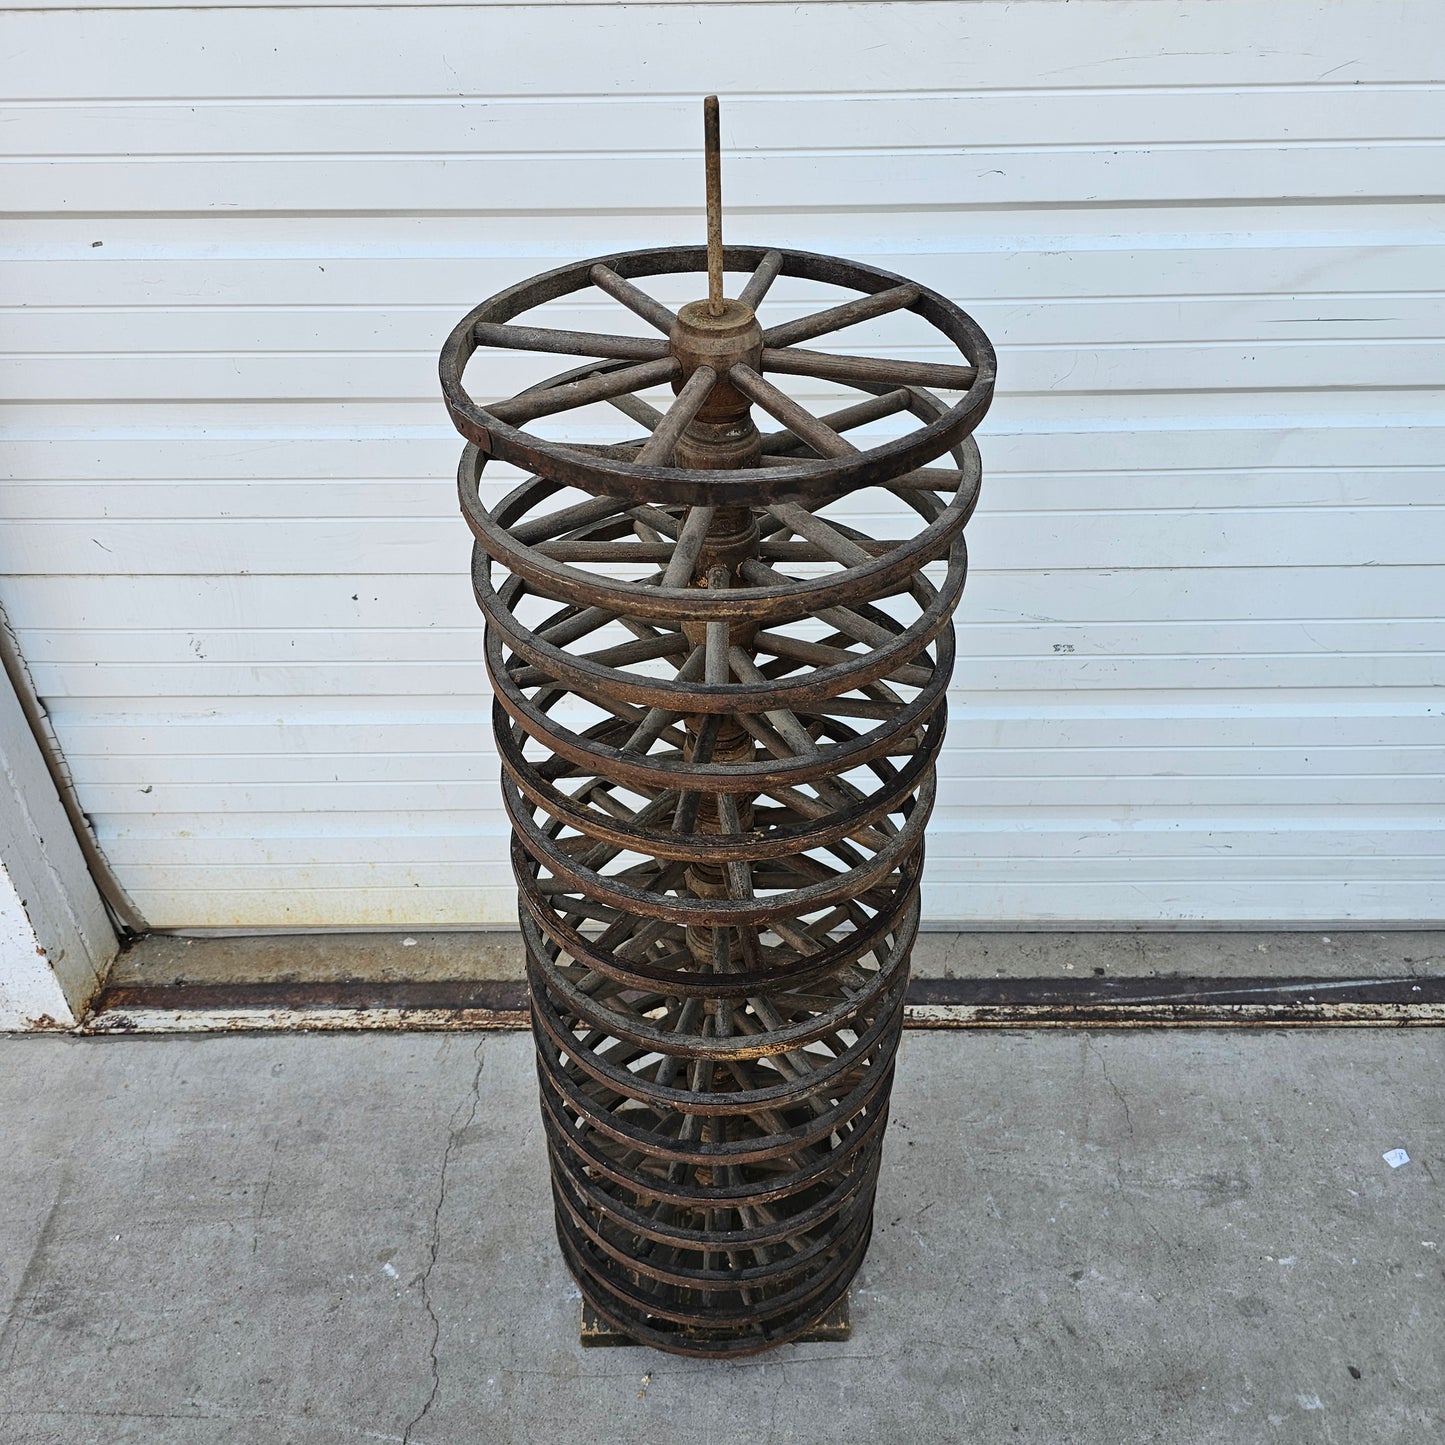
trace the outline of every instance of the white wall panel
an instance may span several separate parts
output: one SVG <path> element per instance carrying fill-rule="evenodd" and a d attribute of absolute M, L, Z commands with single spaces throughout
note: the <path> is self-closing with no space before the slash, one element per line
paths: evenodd
<path fill-rule="evenodd" d="M 451 480 L 458 448 L 436 397 L 435 350 L 457 317 L 492 290 L 569 258 L 701 237 L 696 89 L 722 92 L 729 235 L 854 256 L 936 285 L 979 317 L 1000 348 L 999 398 L 981 437 L 986 462 L 926 904 L 934 920 L 1439 920 L 1445 852 L 1445 623 L 1442 169 L 1441 9 L 1404 0 L 1048 0 L 849 4 L 127 6 L 107 0 L 77 10 L 16 3 L 0 14 L 8 74 L 0 115 L 0 436 L 6 448 L 0 590 L 107 856 L 152 922 L 172 926 L 468 924 L 512 917 L 477 619 Z M 867 345 L 927 356 L 900 317 L 877 325 Z M 474 385 L 510 393 L 525 377 L 479 357 Z M 808 309 L 806 287 L 779 282 L 768 319 Z"/>

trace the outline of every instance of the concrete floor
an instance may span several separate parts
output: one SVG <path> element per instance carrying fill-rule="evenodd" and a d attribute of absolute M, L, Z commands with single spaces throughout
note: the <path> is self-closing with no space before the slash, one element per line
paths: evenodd
<path fill-rule="evenodd" d="M 1210 1442 L 1335 1442 L 1366 1445 L 1439 1439 L 1445 1423 L 1445 1226 L 1437 1178 L 1445 1174 L 1445 1038 L 1430 1029 L 1304 1032 L 920 1033 L 906 1035 L 874 1243 L 855 1288 L 851 1344 L 794 1346 L 733 1366 L 684 1361 L 636 1349 L 581 1350 L 577 1298 L 552 1243 L 527 1037 L 520 1035 L 223 1036 L 149 1039 L 0 1038 L 0 1440 L 6 1445 L 274 1445 L 278 1442 L 821 1442 Z M 1412 1161 L 1393 1170 L 1380 1156 L 1400 1146 Z"/>

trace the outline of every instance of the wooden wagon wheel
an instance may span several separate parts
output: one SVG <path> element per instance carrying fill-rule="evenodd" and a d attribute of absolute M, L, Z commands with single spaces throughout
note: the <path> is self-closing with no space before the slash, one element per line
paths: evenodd
<path fill-rule="evenodd" d="M 991 403 L 995 368 L 993 348 L 977 323 L 940 293 L 881 269 L 831 256 L 781 249 L 730 245 L 722 251 L 724 270 L 751 273 L 738 298 L 724 300 L 716 317 L 701 300 L 672 311 L 634 283 L 640 279 L 706 270 L 709 252 L 699 247 L 664 248 L 610 255 L 556 269 L 508 288 L 478 306 L 456 326 L 440 354 L 441 386 L 454 426 L 485 453 L 601 498 L 712 507 L 836 496 L 872 484 L 948 485 L 947 474 L 909 477 L 973 432 Z M 904 309 L 926 320 L 958 358 L 943 364 L 829 353 L 796 345 Z M 478 347 L 596 357 L 600 360 L 508 399 L 480 404 L 466 391 L 462 373 Z M 602 290 L 664 333 L 656 339 L 512 324 L 514 316 L 590 288 Z M 632 447 L 580 449 L 527 432 L 526 424 L 600 402 L 610 403 L 648 429 L 650 436 Z M 761 439 L 760 453 L 700 467 L 686 433 L 695 421 L 711 422 L 743 411 L 754 403 L 783 429 Z M 754 311 L 779 275 L 855 289 L 860 297 L 763 331 Z M 961 393 L 958 400 L 902 437 L 860 451 L 844 433 L 909 410 L 917 387 Z M 874 395 L 825 417 L 815 417 L 766 378 L 771 374 L 836 382 Z M 638 391 L 670 384 L 677 396 L 665 413 L 638 398 Z"/>
<path fill-rule="evenodd" d="M 558 1233 L 565 1257 L 591 1307 L 621 1333 L 672 1352 L 741 1355 L 799 1337 L 841 1300 L 866 1248 L 902 1013 L 954 646 L 951 622 L 967 573 L 963 529 L 977 500 L 981 468 L 971 434 L 992 399 L 994 353 L 973 320 L 935 291 L 860 263 L 781 249 L 721 246 L 716 184 L 710 187 L 710 247 L 629 252 L 561 268 L 512 287 L 479 306 L 456 327 L 441 355 L 442 391 L 466 446 L 458 476 L 462 511 L 475 537 L 473 588 L 484 615 L 504 801 L 511 823 Z M 827 353 L 800 345 L 902 309 L 921 317 L 956 354 L 944 363 Z M 564 353 L 593 359 L 505 400 L 477 403 L 464 387 L 464 369 L 478 347 Z M 523 313 L 592 288 L 621 303 L 662 333 L 654 339 L 518 324 Z M 852 288 L 855 298 L 764 330 L 754 310 L 779 275 Z M 643 434 L 612 444 L 548 440 L 529 426 L 600 401 L 619 409 Z M 860 397 L 824 416 L 805 409 L 769 377 L 803 376 L 855 388 Z M 709 297 L 671 311 L 645 289 L 647 278 L 707 270 Z M 498 500 L 483 501 L 493 460 L 532 473 Z M 857 446 L 847 434 L 889 420 L 899 435 Z M 747 274 L 735 300 L 721 295 L 725 271 Z M 637 393 L 662 385 L 675 395 L 661 410 Z M 888 528 L 858 526 L 860 506 Z M 779 426 L 760 433 L 754 406 Z"/>

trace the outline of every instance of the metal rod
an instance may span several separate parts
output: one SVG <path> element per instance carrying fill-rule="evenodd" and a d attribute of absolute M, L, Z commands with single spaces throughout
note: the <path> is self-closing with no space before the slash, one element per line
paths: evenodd
<path fill-rule="evenodd" d="M 710 316 L 721 316 L 724 310 L 721 193 L 721 175 L 718 97 L 713 95 L 704 99 L 704 127 L 707 207 L 708 309 Z"/>

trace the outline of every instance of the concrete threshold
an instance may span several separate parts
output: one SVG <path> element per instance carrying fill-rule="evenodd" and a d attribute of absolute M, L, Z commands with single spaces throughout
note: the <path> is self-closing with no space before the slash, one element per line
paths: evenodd
<path fill-rule="evenodd" d="M 910 1027 L 1435 1025 L 1445 1022 L 1445 931 L 1268 932 L 932 932 L 919 936 L 905 1020 Z M 520 935 L 491 931 L 291 933 L 242 936 L 149 935 L 126 949 L 80 1028 L 83 1033 L 521 1029 L 529 1023 Z"/>

